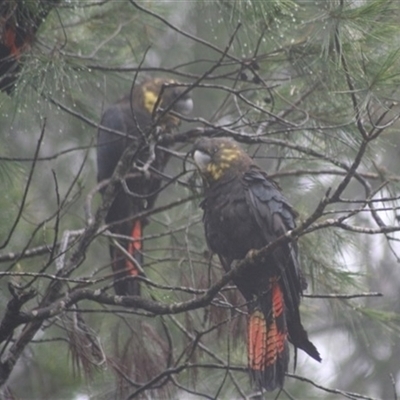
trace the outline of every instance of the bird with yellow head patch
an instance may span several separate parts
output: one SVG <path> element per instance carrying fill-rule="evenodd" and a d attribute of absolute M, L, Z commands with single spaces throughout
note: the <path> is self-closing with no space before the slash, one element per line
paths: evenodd
<path fill-rule="evenodd" d="M 203 178 L 204 184 L 204 199 L 202 203 L 206 239 L 210 249 L 219 256 L 222 265 L 226 271 L 230 270 L 234 261 L 243 259 L 250 250 L 263 248 L 294 228 L 296 214 L 278 187 L 233 140 L 224 138 L 202 138 L 195 143 L 192 153 L 195 162 Z M 298 249 L 296 241 L 288 241 L 279 246 L 257 265 L 253 265 L 234 278 L 234 282 L 246 301 L 249 312 L 247 337 L 248 365 L 251 376 L 258 387 L 270 391 L 283 387 L 285 374 L 288 368 L 289 356 L 288 340 L 292 343 L 296 349 L 300 348 L 317 361 L 322 360 L 314 345 L 310 342 L 301 322 L 299 310 L 300 299 L 306 284 L 301 272 L 298 257 Z"/>
<path fill-rule="evenodd" d="M 158 78 L 144 80 L 141 84 L 135 85 L 131 93 L 109 107 L 104 111 L 98 132 L 97 153 L 98 182 L 110 179 L 120 158 L 128 146 L 133 146 L 130 175 L 125 180 L 126 185 L 119 184 L 115 198 L 108 211 L 105 221 L 109 226 L 112 233 L 122 235 L 131 240 L 119 240 L 120 248 L 110 245 L 110 252 L 114 276 L 114 288 L 117 295 L 140 295 L 140 285 L 136 277 L 141 274 L 143 259 L 143 227 L 147 222 L 142 219 L 135 219 L 135 215 L 147 209 L 152 209 L 161 185 L 161 178 L 156 172 L 162 172 L 168 160 L 168 155 L 157 147 L 152 155 L 150 151 L 150 143 L 154 142 L 154 138 L 177 129 L 181 120 L 168 111 L 173 111 L 179 114 L 189 114 L 193 107 L 193 102 L 189 94 L 184 93 L 186 89 L 173 80 Z M 139 169 L 151 161 L 150 175 Z"/>

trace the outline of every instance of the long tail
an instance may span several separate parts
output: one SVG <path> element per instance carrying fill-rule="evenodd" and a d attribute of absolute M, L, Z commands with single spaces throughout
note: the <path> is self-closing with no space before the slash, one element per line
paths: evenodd
<path fill-rule="evenodd" d="M 288 332 L 286 322 L 283 292 L 277 280 L 271 278 L 270 283 L 270 289 L 266 292 L 258 299 L 259 303 L 250 314 L 248 325 L 248 363 L 251 376 L 256 385 L 270 391 L 283 386 L 285 374 L 288 368 L 289 356 L 288 342 L 287 340 Z"/>
<path fill-rule="evenodd" d="M 288 340 L 296 347 L 294 348 L 299 348 L 306 352 L 309 356 L 320 362 L 322 360 L 319 353 L 317 349 L 312 342 L 308 339 L 308 335 L 301 323 L 299 318 L 298 320 L 294 319 L 293 321 L 288 321 L 288 329 L 289 335 Z"/>
<path fill-rule="evenodd" d="M 114 246 L 110 246 L 110 251 L 112 259 L 112 265 L 114 273 L 114 289 L 117 295 L 140 295 L 140 285 L 138 279 L 131 279 L 141 274 L 138 265 L 142 265 L 143 260 L 142 251 L 142 242 L 143 230 L 141 220 L 136 220 L 133 224 L 132 228 L 130 232 L 117 232 L 123 234 L 128 234 L 133 240 L 121 243 L 126 250 L 137 263 L 132 262 L 123 252 Z"/>

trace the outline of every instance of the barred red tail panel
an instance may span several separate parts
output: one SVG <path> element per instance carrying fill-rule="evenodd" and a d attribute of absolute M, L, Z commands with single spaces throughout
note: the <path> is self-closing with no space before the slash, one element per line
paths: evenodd
<path fill-rule="evenodd" d="M 248 329 L 248 356 L 249 368 L 255 382 L 268 390 L 273 390 L 278 387 L 282 387 L 288 363 L 287 331 L 284 312 L 284 300 L 282 290 L 276 279 L 270 279 L 271 287 L 268 295 L 271 295 L 271 309 L 267 318 L 261 310 L 257 309 L 250 315 Z"/>
<path fill-rule="evenodd" d="M 248 354 L 249 368 L 253 370 L 264 370 L 266 363 L 267 352 L 266 348 L 267 344 L 267 329 L 266 322 L 264 316 L 261 311 L 255 311 L 250 317 L 248 325 Z"/>

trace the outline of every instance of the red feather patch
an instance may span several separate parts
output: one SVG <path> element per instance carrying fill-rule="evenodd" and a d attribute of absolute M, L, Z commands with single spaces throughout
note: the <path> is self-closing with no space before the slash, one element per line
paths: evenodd
<path fill-rule="evenodd" d="M 134 257 L 137 251 L 141 251 L 142 247 L 142 225 L 141 221 L 135 221 L 131 234 L 131 238 L 134 239 L 129 243 L 127 251 Z M 129 274 L 133 276 L 137 276 L 139 274 L 139 270 L 135 264 L 130 260 L 126 259 L 126 269 Z"/>
<path fill-rule="evenodd" d="M 248 327 L 248 350 L 249 368 L 255 371 L 264 371 L 268 368 L 273 367 L 275 363 L 282 358 L 286 348 L 287 333 L 285 324 L 282 320 L 284 317 L 284 300 L 282 290 L 276 279 L 274 278 L 270 280 L 271 286 L 272 308 L 270 317 L 267 321 L 264 315 L 260 310 L 256 310 L 250 315 Z M 284 327 L 283 332 L 281 327 Z"/>

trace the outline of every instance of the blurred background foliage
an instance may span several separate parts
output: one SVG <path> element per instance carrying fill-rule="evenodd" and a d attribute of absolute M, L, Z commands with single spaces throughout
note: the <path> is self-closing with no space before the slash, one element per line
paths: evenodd
<path fill-rule="evenodd" d="M 208 1 L 62 1 L 48 2 L 49 12 L 41 19 L 31 46 L 21 54 L 19 76 L 12 94 L 0 93 L 0 181 L 3 193 L 0 199 L 1 266 L 3 271 L 56 273 L 56 262 L 48 264 L 49 254 L 27 257 L 27 250 L 45 246 L 50 249 L 67 234 L 86 227 L 85 204 L 90 200 L 93 213 L 101 202 L 100 195 L 90 196 L 96 186 L 95 149 L 97 126 L 104 108 L 128 92 L 135 80 L 149 76 L 167 76 L 195 86 L 192 91 L 195 107 L 191 117 L 181 127 L 181 133 L 199 126 L 224 126 L 279 183 L 304 222 L 330 189 L 338 187 L 366 141 L 362 131 L 378 133 L 367 145 L 357 169 L 360 179 L 352 179 L 340 199 L 326 207 L 317 224 L 348 215 L 344 221 L 369 235 L 336 226 L 305 233 L 300 239 L 302 265 L 310 285 L 301 310 L 308 332 L 322 354 L 322 365 L 300 354 L 295 374 L 310 381 L 289 377 L 279 399 L 396 398 L 400 390 L 400 294 L 398 213 L 399 181 L 398 89 L 400 65 L 400 2 L 387 0 L 273 1 L 232 0 Z M 245 320 L 243 301 L 230 286 L 221 292 L 210 306 L 181 314 L 157 316 L 140 309 L 107 306 L 87 301 L 45 322 L 20 359 L 2 390 L 3 399 L 218 398 L 257 398 L 246 373 Z M 147 285 L 143 296 L 167 303 L 182 302 L 195 296 L 180 287 L 205 290 L 223 274 L 217 259 L 211 261 L 205 244 L 198 199 L 153 215 L 145 234 L 145 271 L 156 286 Z M 97 236 L 86 251 L 85 261 L 74 271 L 73 278 L 109 277 L 88 288 L 98 288 L 111 283 L 107 237 Z M 157 207 L 193 195 L 191 172 L 164 190 L 157 202 Z M 8 283 L 29 284 L 41 295 L 50 281 L 43 277 L 34 280 L 16 275 L 0 279 L 0 306 L 4 311 L 9 298 Z M 185 157 L 189 143 L 172 147 L 176 153 L 167 167 L 167 176 L 176 177 L 183 169 L 194 170 Z M 38 13 L 29 1 L 7 0 L 4 4 L 34 16 Z M 25 306 L 31 310 L 38 302 L 35 298 Z M 21 253 L 21 257 L 6 257 L 11 252 Z M 276 394 L 262 394 L 263 398 L 275 398 Z M 223 365 L 233 366 L 228 373 Z"/>

